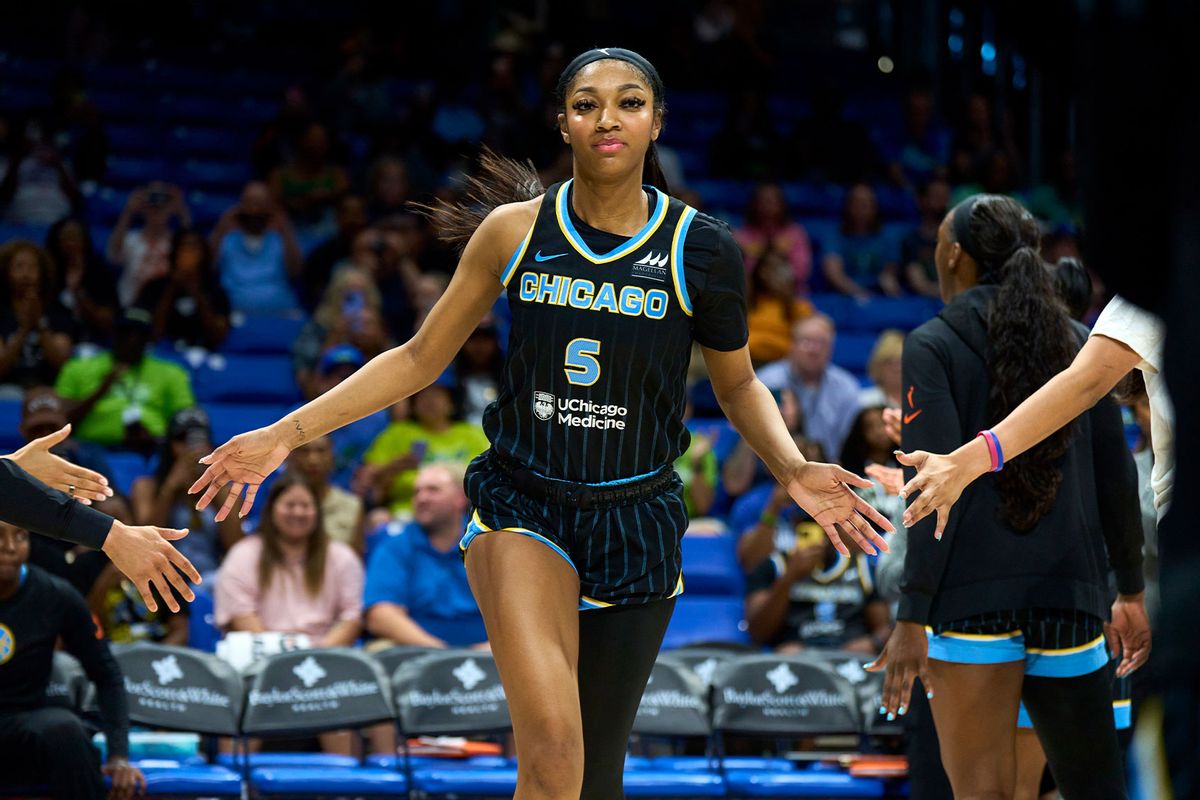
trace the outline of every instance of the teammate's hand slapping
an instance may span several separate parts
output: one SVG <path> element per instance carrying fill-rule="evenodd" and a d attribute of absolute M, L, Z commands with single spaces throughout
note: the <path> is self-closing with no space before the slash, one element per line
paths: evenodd
<path fill-rule="evenodd" d="M 218 522 L 223 521 L 233 509 L 245 489 L 245 498 L 240 507 L 239 518 L 249 515 L 261 483 L 279 467 L 292 450 L 272 426 L 239 434 L 199 461 L 208 467 L 189 489 L 189 495 L 203 492 L 196 505 L 197 510 L 204 510 L 227 483 L 232 482 L 232 487 L 215 517 Z"/>
<path fill-rule="evenodd" d="M 850 487 L 870 488 L 873 483 L 836 465 L 816 462 L 804 462 L 786 484 L 789 494 L 823 529 L 836 550 L 843 555 L 849 555 L 849 551 L 839 530 L 857 544 L 867 554 L 874 555 L 880 550 L 887 551 L 889 547 L 884 539 L 871 524 L 889 533 L 895 529 L 886 518 L 854 492 Z"/>

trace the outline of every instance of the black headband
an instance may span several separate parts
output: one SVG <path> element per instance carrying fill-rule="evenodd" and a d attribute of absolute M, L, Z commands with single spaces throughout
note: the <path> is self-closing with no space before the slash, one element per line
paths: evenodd
<path fill-rule="evenodd" d="M 567 87 L 578 72 L 589 64 L 599 60 L 614 59 L 631 64 L 647 77 L 650 83 L 650 88 L 657 102 L 661 103 L 664 97 L 664 85 L 655 67 L 646 59 L 636 52 L 623 48 L 597 48 L 586 51 L 577 56 L 565 67 L 557 83 L 557 95 L 565 102 L 565 95 Z"/>
<path fill-rule="evenodd" d="M 970 255 L 982 269 L 984 265 L 977 246 L 970 231 L 970 218 L 975 204 L 986 195 L 976 194 L 970 196 L 961 202 L 953 209 L 952 228 L 954 239 L 968 255 Z"/>

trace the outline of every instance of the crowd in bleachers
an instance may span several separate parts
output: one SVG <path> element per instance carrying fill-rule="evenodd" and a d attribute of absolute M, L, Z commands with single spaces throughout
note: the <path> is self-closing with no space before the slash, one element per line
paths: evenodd
<path fill-rule="evenodd" d="M 103 557 L 37 540 L 32 562 L 67 578 L 84 594 L 109 639 L 213 647 L 224 634 L 275 632 L 303 635 L 311 645 L 487 646 L 456 547 L 468 508 L 460 486 L 462 465 L 488 446 L 479 421 L 498 391 L 509 320 L 503 297 L 466 343 L 450 370 L 413 398 L 298 449 L 264 487 L 248 520 L 196 511 L 188 489 L 202 471 L 196 459 L 238 432 L 263 425 L 338 384 L 377 353 L 409 339 L 446 288 L 456 259 L 408 202 L 457 195 L 480 141 L 534 160 L 546 185 L 569 174 L 569 158 L 548 129 L 552 83 L 563 63 L 563 46 L 497 38 L 483 74 L 419 78 L 393 68 L 384 35 L 357 31 L 339 42 L 333 66 L 294 81 L 280 72 L 151 59 L 63 61 L 0 52 L 0 447 L 9 450 L 71 422 L 75 427 L 58 451 L 108 477 L 118 494 L 98 507 L 127 522 L 190 528 L 179 546 L 206 578 L 197 604 L 177 614 L 150 611 Z M 730 224 L 746 259 L 751 356 L 804 454 L 862 472 L 872 464 L 896 466 L 882 411 L 900 406 L 902 336 L 940 306 L 933 257 L 937 226 L 954 200 L 980 190 L 1018 193 L 1043 223 L 1048 261 L 1077 253 L 1078 210 L 1068 155 L 1056 183 L 1028 187 L 1010 128 L 982 93 L 962 98 L 960 119 L 948 119 L 923 84 L 885 95 L 806 98 L 741 86 L 730 94 L 694 88 L 670 93 L 662 157 L 674 193 Z M 684 541 L 685 588 L 666 646 L 714 642 L 795 652 L 813 648 L 876 654 L 890 631 L 889 598 L 876 586 L 876 558 L 841 558 L 722 417 L 698 362 L 688 398 L 692 444 L 677 462 L 694 525 Z M 740 62 L 740 22 L 718 23 L 703 13 L 696 18 L 689 49 Z M 878 485 L 869 500 L 894 517 L 902 507 Z"/>

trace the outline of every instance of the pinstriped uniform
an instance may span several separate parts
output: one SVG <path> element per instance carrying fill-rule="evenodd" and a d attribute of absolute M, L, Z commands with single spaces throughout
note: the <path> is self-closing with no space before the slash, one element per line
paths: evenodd
<path fill-rule="evenodd" d="M 690 443 L 683 421 L 686 377 L 693 339 L 726 351 L 745 345 L 744 275 L 740 258 L 729 264 L 727 247 L 710 247 L 704 258 L 688 239 L 698 213 L 681 202 L 647 186 L 650 214 L 641 231 L 627 239 L 588 228 L 570 211 L 570 180 L 548 188 L 535 221 L 501 275 L 514 320 L 499 398 L 484 413 L 484 428 L 495 452 L 547 479 L 604 486 L 634 481 L 669 468 Z M 688 520 L 677 475 L 661 495 L 633 505 L 582 510 L 532 498 L 516 489 L 485 453 L 470 464 L 465 485 L 474 510 L 461 546 L 464 552 L 476 535 L 505 528 L 541 540 L 569 562 L 581 577 L 581 608 L 643 603 L 676 595 L 683 590 L 679 542 Z M 704 242 L 733 238 L 716 221 L 701 216 Z"/>

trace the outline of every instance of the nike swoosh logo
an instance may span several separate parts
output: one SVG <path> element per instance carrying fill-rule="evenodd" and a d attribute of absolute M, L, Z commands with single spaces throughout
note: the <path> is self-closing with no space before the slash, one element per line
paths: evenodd
<path fill-rule="evenodd" d="M 910 424 L 914 420 L 922 413 L 923 413 L 923 409 L 919 409 L 911 413 L 904 415 L 903 420 L 903 424 Z"/>
<path fill-rule="evenodd" d="M 540 262 L 544 262 L 568 255 L 565 253 L 555 254 L 543 256 L 539 250 L 535 255 L 535 261 Z"/>

